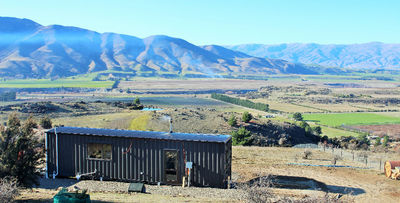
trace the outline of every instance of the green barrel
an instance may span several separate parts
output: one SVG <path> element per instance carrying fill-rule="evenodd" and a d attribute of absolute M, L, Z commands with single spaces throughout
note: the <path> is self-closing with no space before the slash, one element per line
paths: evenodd
<path fill-rule="evenodd" d="M 74 193 L 68 192 L 64 187 L 62 190 L 53 197 L 53 202 L 56 203 L 90 203 L 90 195 L 83 193 Z"/>

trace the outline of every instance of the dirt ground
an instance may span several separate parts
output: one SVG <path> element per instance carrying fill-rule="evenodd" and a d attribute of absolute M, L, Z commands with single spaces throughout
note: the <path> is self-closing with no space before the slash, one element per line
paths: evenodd
<path fill-rule="evenodd" d="M 326 184 L 329 192 L 343 194 L 348 198 L 357 202 L 400 202 L 400 181 L 391 180 L 385 177 L 382 171 L 369 170 L 363 169 L 341 168 L 334 168 L 310 166 L 291 165 L 287 163 L 302 163 L 324 165 L 331 164 L 332 154 L 322 152 L 317 150 L 312 150 L 312 156 L 308 161 L 300 158 L 305 149 L 285 148 L 281 148 L 241 147 L 234 147 L 233 154 L 233 172 L 239 176 L 238 179 L 244 181 L 249 180 L 258 176 L 267 174 L 297 177 L 304 177 L 311 178 Z M 304 190 L 283 189 L 278 191 L 280 194 L 287 195 L 291 194 L 300 197 L 304 196 Z M 338 161 L 337 165 L 357 166 L 357 163 L 353 163 L 349 160 Z M 321 195 L 319 191 L 312 191 L 310 195 Z"/>
<path fill-rule="evenodd" d="M 368 125 L 352 126 L 352 128 L 368 131 L 375 135 L 381 136 L 386 135 L 391 136 L 394 138 L 400 138 L 400 124 L 388 124 L 384 125 Z"/>
<path fill-rule="evenodd" d="M 166 91 L 164 92 L 172 91 L 176 91 L 183 90 L 187 91 L 196 90 L 215 90 L 217 86 L 219 88 L 217 89 L 228 90 L 257 89 L 262 86 L 271 84 L 271 81 L 259 80 L 251 80 L 229 79 L 201 79 L 179 80 L 164 80 L 161 79 L 157 80 L 149 80 L 127 81 L 121 81 L 119 87 L 125 88 L 129 88 L 135 91 Z"/>

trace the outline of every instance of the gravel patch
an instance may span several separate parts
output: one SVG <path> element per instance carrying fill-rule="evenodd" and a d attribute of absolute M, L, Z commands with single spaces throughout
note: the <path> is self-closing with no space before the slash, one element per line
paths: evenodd
<path fill-rule="evenodd" d="M 246 199 L 246 192 L 242 190 L 238 189 L 222 189 L 218 188 L 196 187 L 187 187 L 164 185 L 159 186 L 155 185 L 145 185 L 146 189 L 146 193 L 151 194 L 155 194 L 176 197 L 182 197 L 205 198 L 211 198 L 227 200 L 235 199 L 236 200 L 242 200 Z M 128 188 L 130 183 L 123 182 L 109 181 L 88 180 L 84 180 L 78 181 L 71 179 L 46 179 L 42 178 L 40 181 L 40 185 L 39 188 L 52 189 L 58 189 L 61 187 L 66 187 L 70 190 L 75 190 L 79 189 L 81 190 L 86 189 L 90 192 L 101 192 L 124 193 L 128 193 Z"/>

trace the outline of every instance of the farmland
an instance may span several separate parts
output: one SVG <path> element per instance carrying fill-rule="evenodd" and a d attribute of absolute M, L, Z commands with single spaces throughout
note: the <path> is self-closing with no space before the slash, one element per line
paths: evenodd
<path fill-rule="evenodd" d="M 400 123 L 400 118 L 393 117 L 382 115 L 371 113 L 334 113 L 330 114 L 304 114 L 304 120 L 314 122 L 322 124 L 335 127 L 343 125 L 356 125 L 379 124 L 383 124 Z"/>
<path fill-rule="evenodd" d="M 110 81 L 93 81 L 85 79 L 60 79 L 56 80 L 44 79 L 27 79 L 25 80 L 12 80 L 2 81 L 0 84 L 0 88 L 59 88 L 63 87 L 68 88 L 110 88 L 114 82 Z"/>
<path fill-rule="evenodd" d="M 36 120 L 48 114 L 55 125 L 103 128 L 160 131 L 169 131 L 169 124 L 165 117 L 169 116 L 173 118 L 173 131 L 178 132 L 195 133 L 230 134 L 240 126 L 244 126 L 260 139 L 266 139 L 271 146 L 279 146 L 278 140 L 287 135 L 290 144 L 302 143 L 304 131 L 294 126 L 301 122 L 292 120 L 293 112 L 300 112 L 312 128 L 320 125 L 322 129 L 322 136 L 326 135 L 331 138 L 346 136 L 358 137 L 358 132 L 341 128 L 342 124 L 359 129 L 370 125 L 370 130 L 384 131 L 386 126 L 400 125 L 399 105 L 396 85 L 382 89 L 378 87 L 333 88 L 321 82 L 284 79 L 280 80 L 276 79 L 266 81 L 240 80 L 227 80 L 225 86 L 217 86 L 225 82 L 221 79 L 174 80 L 149 80 L 139 79 L 135 81 L 122 81 L 118 87 L 110 91 L 74 92 L 58 92 L 52 93 L 40 92 L 18 93 L 17 101 L 1 103 L 0 119 L 3 124 L 8 114 L 16 110 L 23 119 L 33 113 Z M 248 147 L 234 146 L 233 151 L 233 181 L 238 182 L 246 182 L 260 176 L 269 174 L 283 176 L 310 178 L 325 183 L 330 193 L 344 195 L 344 197 L 360 202 L 371 200 L 384 200 L 389 202 L 396 198 L 398 184 L 383 177 L 381 171 L 360 169 L 331 168 L 290 165 L 290 163 L 323 164 L 330 164 L 335 155 L 312 149 L 312 157 L 307 160 L 300 158 L 306 149 L 274 147 Z M 177 188 L 149 186 L 149 194 L 129 195 L 121 190 L 121 195 L 111 192 L 101 192 L 93 188 L 90 193 L 94 200 L 113 201 L 122 201 L 138 198 L 133 201 L 154 201 L 161 199 L 167 201 L 232 201 L 225 195 L 233 193 L 228 190 L 218 190 L 212 198 L 200 189 L 184 189 L 184 197 L 177 192 Z M 211 99 L 210 94 L 217 88 L 228 96 L 268 104 L 272 112 L 264 112 Z M 278 189 L 273 188 L 274 193 L 278 196 L 288 196 L 301 199 L 307 196 L 323 196 L 322 191 L 312 190 Z M 24 190 L 18 199 L 22 200 L 50 200 L 55 190 L 36 188 L 34 194 Z M 139 111 L 126 108 L 126 103 L 131 103 L 137 96 L 145 107 L 162 109 L 155 111 Z M 360 167 L 364 164 L 346 157 L 337 164 Z M 250 112 L 254 117 L 250 123 L 245 123 L 240 120 L 244 111 Z M 226 122 L 233 115 L 237 118 L 238 126 L 231 126 Z M 382 161 L 382 157 L 394 158 L 398 155 L 391 151 L 376 158 Z M 90 187 L 90 182 L 81 181 L 79 187 Z M 176 92 L 175 85 L 181 82 L 188 86 L 180 86 Z M 374 192 L 382 185 L 386 186 L 378 193 Z M 372 124 L 380 124 L 380 128 L 371 128 Z M 369 161 L 377 154 L 371 152 Z M 346 190 L 356 193 L 348 196 Z M 240 189 L 233 192 L 240 196 Z M 45 113 L 37 106 L 46 108 Z M 120 185 L 122 183 L 108 183 Z M 265 115 L 274 115 L 266 118 Z"/>

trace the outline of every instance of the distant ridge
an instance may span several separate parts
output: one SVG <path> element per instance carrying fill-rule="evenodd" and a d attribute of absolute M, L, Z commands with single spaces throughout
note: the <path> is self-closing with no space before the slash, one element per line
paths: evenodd
<path fill-rule="evenodd" d="M 279 58 L 293 63 L 316 64 L 329 67 L 336 67 L 356 69 L 369 69 L 392 68 L 400 68 L 400 44 L 388 44 L 377 42 L 371 42 L 372 43 L 342 45 L 336 44 L 321 45 L 313 43 L 309 44 L 294 43 L 288 44 L 269 45 L 257 44 L 248 44 L 229 46 L 224 46 L 227 48 L 245 53 L 253 56 L 267 58 Z"/>
<path fill-rule="evenodd" d="M 318 74 L 317 70 L 301 64 L 291 63 L 284 60 L 260 58 L 219 46 L 212 45 L 200 47 L 192 44 L 182 39 L 160 35 L 152 36 L 142 39 L 132 36 L 110 33 L 100 33 L 75 27 L 57 25 L 43 26 L 31 20 L 6 17 L 0 17 L 0 77 L 23 78 L 38 78 L 65 77 L 101 71 L 122 71 L 131 73 L 138 76 L 145 76 L 216 77 L 223 75 L 260 75 L 293 73 L 304 74 Z"/>

